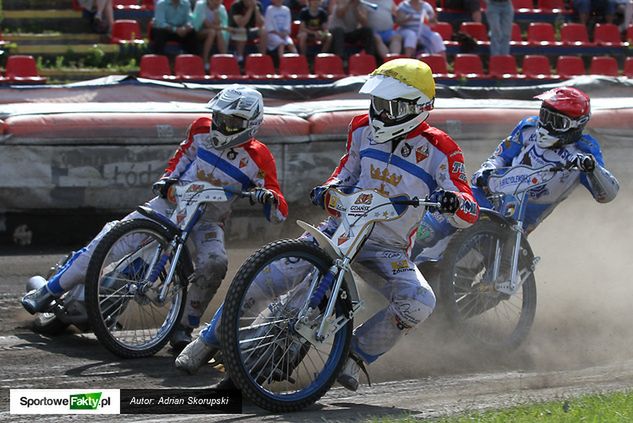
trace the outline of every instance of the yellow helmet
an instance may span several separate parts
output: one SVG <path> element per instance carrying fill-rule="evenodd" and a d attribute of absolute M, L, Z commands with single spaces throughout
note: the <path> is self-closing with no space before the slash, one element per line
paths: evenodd
<path fill-rule="evenodd" d="M 405 135 L 427 119 L 435 98 L 435 84 L 430 67 L 425 63 L 416 59 L 404 58 L 392 60 L 383 64 L 371 73 L 369 78 L 361 88 L 359 92 L 371 95 L 370 119 L 375 142 L 381 143 Z"/>

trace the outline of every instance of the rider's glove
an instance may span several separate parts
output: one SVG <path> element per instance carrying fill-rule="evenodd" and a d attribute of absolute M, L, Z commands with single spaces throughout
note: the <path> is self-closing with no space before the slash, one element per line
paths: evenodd
<path fill-rule="evenodd" d="M 172 178 L 162 178 L 158 181 L 152 185 L 152 190 L 155 195 L 163 198 L 167 198 L 169 191 L 171 186 L 178 182 L 178 179 Z"/>
<path fill-rule="evenodd" d="M 591 172 L 595 169 L 596 165 L 595 158 L 591 155 L 577 154 L 572 161 L 575 166 L 580 170 L 584 172 Z"/>
<path fill-rule="evenodd" d="M 257 187 L 250 192 L 250 200 L 251 204 L 259 203 L 264 205 L 269 204 L 271 205 L 276 203 L 276 197 L 272 191 L 265 188 Z"/>
<path fill-rule="evenodd" d="M 438 190 L 429 195 L 429 201 L 441 203 L 438 209 L 439 213 L 447 213 L 454 214 L 459 208 L 459 201 L 458 197 L 454 192 L 442 190 Z"/>
<path fill-rule="evenodd" d="M 333 187 L 331 186 L 316 186 L 311 190 L 310 195 L 310 199 L 313 204 L 322 208 L 325 208 L 324 201 L 325 194 L 329 188 Z"/>
<path fill-rule="evenodd" d="M 486 169 L 482 171 L 481 171 L 479 175 L 476 178 L 474 184 L 479 187 L 483 188 L 487 187 L 489 178 L 491 173 L 492 173 L 492 169 Z"/>

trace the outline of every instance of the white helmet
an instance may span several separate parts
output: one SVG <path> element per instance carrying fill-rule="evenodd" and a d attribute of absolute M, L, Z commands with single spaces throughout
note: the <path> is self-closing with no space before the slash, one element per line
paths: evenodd
<path fill-rule="evenodd" d="M 218 149 L 224 149 L 242 144 L 250 140 L 258 130 L 262 123 L 264 114 L 263 98 L 259 92 L 251 88 L 239 85 L 232 85 L 219 92 L 206 106 L 212 111 L 212 125 L 210 136 L 213 146 Z"/>
<path fill-rule="evenodd" d="M 435 94 L 435 84 L 430 67 L 425 63 L 415 59 L 403 58 L 389 61 L 383 64 L 371 73 L 369 78 L 361 88 L 360 93 L 371 94 L 370 121 L 375 142 L 383 143 L 398 137 L 405 135 L 427 119 L 429 115 L 429 111 L 433 109 Z"/>

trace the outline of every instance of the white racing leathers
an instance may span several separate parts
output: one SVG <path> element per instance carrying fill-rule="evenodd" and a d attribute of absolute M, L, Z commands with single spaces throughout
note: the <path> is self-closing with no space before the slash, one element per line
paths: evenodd
<path fill-rule="evenodd" d="M 445 133 L 423 122 L 399 141 L 378 144 L 373 141 L 368 115 L 353 118 L 348 136 L 347 151 L 325 185 L 339 185 L 343 189 L 355 187 L 366 189 L 375 189 L 386 195 L 393 196 L 405 194 L 422 199 L 438 188 L 456 192 L 460 205 L 456 213 L 447 217 L 448 221 L 457 228 L 465 228 L 474 223 L 478 216 L 478 208 L 467 182 L 462 152 L 456 143 Z M 378 290 L 390 303 L 387 307 L 379 311 L 354 331 L 353 351 L 367 363 L 371 363 L 394 346 L 400 338 L 429 316 L 435 307 L 435 296 L 428 283 L 409 257 L 413 239 L 424 213 L 424 207 L 409 207 L 402 217 L 394 221 L 378 222 L 355 262 L 361 265 L 357 270 L 371 286 Z"/>
<path fill-rule="evenodd" d="M 219 187 L 231 186 L 246 190 L 256 187 L 264 187 L 273 192 L 277 199 L 276 206 L 264 206 L 265 217 L 271 222 L 276 223 L 284 221 L 288 212 L 287 204 L 280 190 L 277 178 L 275 160 L 265 145 L 254 139 L 238 147 L 219 151 L 213 147 L 209 138 L 211 123 L 210 118 L 199 118 L 191 126 L 187 138 L 169 161 L 165 176 L 178 179 L 180 183 L 184 184 L 196 181 L 207 181 Z M 231 212 L 231 202 L 225 203 L 209 203 L 204 214 L 200 219 L 190 234 L 192 257 L 195 267 L 195 275 L 188 291 L 186 308 L 181 323 L 189 327 L 198 327 L 202 315 L 224 277 L 228 266 L 228 259 L 224 244 L 224 225 Z M 48 281 L 48 289 L 57 295 L 69 290 L 76 285 L 84 282 L 86 272 L 93 250 L 100 240 L 117 222 L 109 222 L 95 238 L 85 247 L 74 253 L 70 260 Z M 146 204 L 157 212 L 167 216 L 171 215 L 173 205 L 158 196 Z M 144 218 L 139 212 L 132 212 L 122 220 Z M 129 251 L 133 251 L 137 246 L 129 244 Z"/>
<path fill-rule="evenodd" d="M 525 227 L 528 233 L 532 232 L 580 183 L 586 188 L 597 202 L 606 203 L 614 199 L 619 189 L 619 182 L 605 167 L 604 160 L 598 142 L 592 136 L 585 134 L 576 142 L 559 148 L 542 148 L 538 146 L 538 117 L 534 116 L 523 119 L 507 138 L 502 141 L 489 159 L 485 161 L 472 178 L 473 192 L 480 206 L 493 208 L 482 190 L 474 186 L 476 180 L 485 170 L 518 165 L 526 165 L 536 168 L 548 165 L 564 165 L 571 161 L 579 154 L 591 154 L 595 158 L 596 166 L 592 172 L 585 172 L 575 169 L 561 171 L 544 186 L 530 191 L 525 218 Z M 440 258 L 454 229 L 435 213 L 427 213 L 419 230 L 414 251 L 416 264 L 429 260 L 436 260 Z"/>
<path fill-rule="evenodd" d="M 325 185 L 337 185 L 344 191 L 356 188 L 369 189 L 373 188 L 389 196 L 405 194 L 422 199 L 437 188 L 453 191 L 459 197 L 460 209 L 448 219 L 457 227 L 466 227 L 475 222 L 478 216 L 478 208 L 467 183 L 461 150 L 449 136 L 423 122 L 398 143 L 373 143 L 367 115 L 353 118 L 348 136 L 347 151 Z M 389 305 L 356 329 L 353 341 L 353 351 L 369 364 L 394 346 L 401 337 L 430 315 L 435 305 L 435 296 L 427 282 L 409 257 L 411 242 L 425 209 L 409 207 L 403 216 L 395 221 L 378 223 L 355 260 L 357 272 L 389 301 Z M 249 298 L 244 301 L 253 310 L 263 310 L 269 300 L 286 292 L 301 283 L 309 284 L 308 273 L 312 266 L 302 259 L 271 262 L 254 280 Z M 201 332 L 201 336 L 208 345 L 218 345 L 218 331 L 221 314 L 219 309 L 208 327 Z M 318 228 L 325 234 L 331 237 L 339 223 L 333 218 L 328 218 Z M 304 234 L 301 239 L 314 242 L 312 235 Z"/>

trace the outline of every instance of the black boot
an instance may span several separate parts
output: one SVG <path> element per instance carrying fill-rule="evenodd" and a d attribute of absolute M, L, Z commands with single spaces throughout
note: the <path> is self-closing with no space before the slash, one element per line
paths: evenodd
<path fill-rule="evenodd" d="M 26 310 L 31 314 L 47 311 L 51 303 L 56 297 L 48 290 L 46 285 L 45 285 L 37 289 L 29 292 L 21 299 L 21 303 Z"/>

